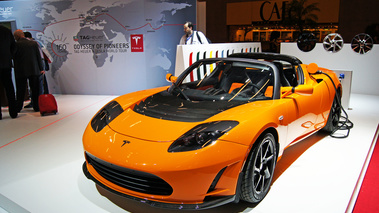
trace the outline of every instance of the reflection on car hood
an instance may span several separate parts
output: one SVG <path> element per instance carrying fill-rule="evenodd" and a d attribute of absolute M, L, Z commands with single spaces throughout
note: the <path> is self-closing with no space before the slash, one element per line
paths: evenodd
<path fill-rule="evenodd" d="M 247 102 L 235 101 L 230 102 L 226 101 L 187 101 L 172 95 L 166 91 L 164 91 L 153 95 L 144 100 L 134 107 L 134 111 L 143 115 L 155 118 L 174 121 L 191 122 L 200 122 L 205 120 L 219 113 L 229 109 L 241 105 Z"/>

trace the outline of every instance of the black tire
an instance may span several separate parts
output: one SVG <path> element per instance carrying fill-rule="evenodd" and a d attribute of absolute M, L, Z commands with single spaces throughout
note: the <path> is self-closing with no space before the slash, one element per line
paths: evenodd
<path fill-rule="evenodd" d="M 276 142 L 274 136 L 270 133 L 266 133 L 256 141 L 254 145 L 250 155 L 247 161 L 245 166 L 241 184 L 241 199 L 248 202 L 255 204 L 260 203 L 267 194 L 270 188 L 273 175 L 276 164 L 277 158 Z"/>
<path fill-rule="evenodd" d="M 338 127 L 339 122 L 341 115 L 341 105 L 340 107 L 341 99 L 339 93 L 339 91 L 335 96 L 332 104 L 331 109 L 329 113 L 327 122 L 325 126 L 322 130 L 328 133 L 333 133 Z"/>

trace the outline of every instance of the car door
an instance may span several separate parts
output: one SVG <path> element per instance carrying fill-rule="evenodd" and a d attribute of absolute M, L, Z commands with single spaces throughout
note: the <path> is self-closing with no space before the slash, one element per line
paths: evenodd
<path fill-rule="evenodd" d="M 291 142 L 304 137 L 320 128 L 320 125 L 316 122 L 320 122 L 318 118 L 322 115 L 323 111 L 323 103 L 324 95 L 321 88 L 325 85 L 319 84 L 314 79 L 306 78 L 305 84 L 312 86 L 313 90 L 312 94 L 305 94 L 293 93 L 283 98 L 287 100 L 286 105 L 288 115 L 288 119 L 292 121 L 288 125 L 287 141 Z M 292 89 L 292 87 L 288 88 L 282 88 L 282 91 L 288 89 Z M 300 86 L 295 86 L 295 92 L 297 87 Z"/>

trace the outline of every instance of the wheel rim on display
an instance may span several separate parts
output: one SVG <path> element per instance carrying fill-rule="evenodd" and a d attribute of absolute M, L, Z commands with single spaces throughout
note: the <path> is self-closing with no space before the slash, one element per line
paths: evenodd
<path fill-rule="evenodd" d="M 341 35 L 337 33 L 331 33 L 326 36 L 323 41 L 323 46 L 326 51 L 335 53 L 341 50 L 344 44 L 343 39 Z"/>
<path fill-rule="evenodd" d="M 297 41 L 297 45 L 300 50 L 304 52 L 308 52 L 314 49 L 315 46 L 317 41 L 313 33 L 301 33 Z"/>
<path fill-rule="evenodd" d="M 357 53 L 362 54 L 368 53 L 373 47 L 373 40 L 368 34 L 363 33 L 356 35 L 352 40 L 351 44 L 351 48 Z"/>
<path fill-rule="evenodd" d="M 270 138 L 266 138 L 261 145 L 258 150 L 258 153 L 255 160 L 254 167 L 253 180 L 252 178 L 253 184 L 253 189 L 257 194 L 264 193 L 265 191 L 270 185 L 274 170 L 275 160 L 275 153 L 274 143 Z"/>

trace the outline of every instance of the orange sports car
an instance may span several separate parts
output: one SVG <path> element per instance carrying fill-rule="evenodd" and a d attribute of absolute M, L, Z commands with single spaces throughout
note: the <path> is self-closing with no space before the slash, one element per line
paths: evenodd
<path fill-rule="evenodd" d="M 340 82 L 334 72 L 320 67 L 313 63 L 306 65 L 296 58 L 288 55 L 265 53 L 237 53 L 225 58 L 211 58 L 197 61 L 177 77 L 168 74 L 166 78 L 173 84 L 169 86 L 135 92 L 118 97 L 107 104 L 92 118 L 83 135 L 83 142 L 85 158 L 83 169 L 86 176 L 104 188 L 120 195 L 158 207 L 178 209 L 204 209 L 242 200 L 253 203 L 259 203 L 269 191 L 276 163 L 280 158 L 284 150 L 292 144 L 320 130 L 332 132 L 337 128 L 341 113 L 340 100 L 342 90 Z"/>

